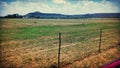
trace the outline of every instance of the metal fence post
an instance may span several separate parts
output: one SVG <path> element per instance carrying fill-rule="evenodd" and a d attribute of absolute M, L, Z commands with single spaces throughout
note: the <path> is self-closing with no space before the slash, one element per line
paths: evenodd
<path fill-rule="evenodd" d="M 59 33 L 59 44 L 58 55 L 58 68 L 60 68 L 60 55 L 61 43 L 61 33 Z"/>
<path fill-rule="evenodd" d="M 99 53 L 101 53 L 101 43 L 102 31 L 102 27 L 100 30 L 100 34 L 99 45 Z"/>

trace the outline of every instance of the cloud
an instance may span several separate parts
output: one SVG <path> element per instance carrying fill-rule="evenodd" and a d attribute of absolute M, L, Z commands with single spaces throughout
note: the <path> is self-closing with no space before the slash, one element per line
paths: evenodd
<path fill-rule="evenodd" d="M 24 2 L 16 1 L 17 2 L 13 2 L 9 4 L 4 2 L 3 4 L 4 10 L 2 10 L 2 15 L 12 14 L 17 13 L 24 15 L 25 14 L 29 13 L 30 12 L 39 11 L 43 12 L 50 11 L 52 11 L 48 9 L 50 9 L 48 5 L 41 2 L 36 3 L 38 2 L 26 2 L 28 3 Z"/>
<path fill-rule="evenodd" d="M 66 1 L 64 0 L 51 0 L 54 2 L 52 3 L 59 4 L 66 4 Z"/>
<path fill-rule="evenodd" d="M 2 7 L 3 7 L 0 13 L 1 13 L 0 15 L 4 16 L 3 15 L 18 13 L 23 15 L 28 13 L 31 12 L 38 11 L 48 13 L 54 13 L 69 14 L 79 14 L 94 13 L 110 13 L 119 12 L 119 10 L 118 6 L 117 6 L 111 2 L 107 1 L 96 2 L 87 0 L 85 1 L 79 1 L 75 4 L 70 3 L 70 1 L 68 0 L 52 0 L 52 2 L 48 2 L 49 0 L 42 1 L 44 0 L 38 1 L 30 1 L 24 2 L 19 0 L 19 1 L 12 2 L 10 3 L 2 2 Z"/>
<path fill-rule="evenodd" d="M 119 12 L 119 10 L 118 6 L 114 5 L 110 2 L 106 1 L 107 2 L 103 1 L 99 2 L 89 1 L 80 1 L 76 4 L 71 4 L 69 3 L 64 5 L 64 7 L 60 8 L 54 9 L 56 13 L 57 12 L 67 14 L 80 14 L 93 13 L 112 13 Z"/>

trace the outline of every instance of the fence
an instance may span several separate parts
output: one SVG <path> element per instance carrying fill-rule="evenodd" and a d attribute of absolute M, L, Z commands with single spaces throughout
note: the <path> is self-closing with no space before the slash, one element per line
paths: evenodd
<path fill-rule="evenodd" d="M 85 34 L 85 32 L 82 33 L 84 33 L 81 37 L 81 34 L 79 37 L 79 33 L 77 37 L 76 36 L 72 36 L 66 33 L 59 33 L 59 41 L 58 56 L 58 68 L 60 68 L 60 49 L 61 51 L 61 56 L 64 56 L 61 58 L 62 62 L 61 63 L 65 64 L 65 61 L 66 63 L 67 64 L 66 60 L 67 62 L 68 60 L 68 64 L 69 63 L 72 61 L 81 59 L 90 55 L 90 54 L 94 54 L 101 53 L 102 50 L 105 50 L 109 48 L 114 47 L 116 46 L 116 42 L 117 44 L 119 39 L 118 35 L 118 31 L 112 31 L 112 30 L 114 29 L 102 29 L 102 28 L 100 29 L 96 31 L 95 31 Z M 107 31 L 111 31 L 113 32 L 107 32 Z M 87 36 L 87 34 L 89 35 L 91 36 Z M 92 35 L 89 34 L 94 34 Z M 61 38 L 62 35 L 62 40 Z M 64 55 L 69 55 L 67 56 Z M 62 42 L 62 46 L 61 44 Z M 75 60 L 72 60 L 73 59 Z"/>
<path fill-rule="evenodd" d="M 118 43 L 119 35 L 118 37 L 118 32 L 117 30 L 113 28 L 114 29 L 103 29 L 105 28 L 99 29 L 100 28 L 96 29 L 86 29 L 85 31 L 81 29 L 80 31 L 76 31 L 70 32 L 71 31 L 62 32 L 62 30 L 59 34 L 58 32 L 52 33 L 41 33 L 41 36 L 34 39 L 26 40 L 22 41 L 13 41 L 7 44 L 7 45 L 11 45 L 11 43 L 17 47 L 11 47 L 12 51 L 9 51 L 9 54 L 5 54 L 7 55 L 4 57 L 8 57 L 10 55 L 19 55 L 19 57 L 23 57 L 21 59 L 23 60 L 23 64 L 25 64 L 29 63 L 34 60 L 39 66 L 39 68 L 41 68 L 50 66 L 54 65 L 59 67 L 57 68 L 60 68 L 60 65 L 63 65 L 71 63 L 77 60 L 79 60 L 88 56 L 100 53 L 107 49 L 111 48 L 116 46 L 116 43 Z M 28 35 L 25 37 L 30 37 L 29 34 L 30 34 L 28 31 Z M 18 56 L 14 56 L 17 58 L 18 58 Z M 16 37 L 20 38 L 18 37 L 22 38 L 19 36 Z M 8 48 L 7 46 L 6 48 Z"/>

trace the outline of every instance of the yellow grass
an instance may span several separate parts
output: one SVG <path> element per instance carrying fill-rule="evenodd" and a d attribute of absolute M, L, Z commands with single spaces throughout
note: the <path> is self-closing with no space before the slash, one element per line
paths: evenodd
<path fill-rule="evenodd" d="M 103 66 L 105 64 L 107 64 L 115 60 L 120 58 L 120 54 L 117 53 L 119 52 L 116 48 L 112 48 L 110 49 L 109 49 L 103 52 L 96 55 L 93 55 L 85 58 L 81 60 L 78 60 L 72 63 L 73 64 L 63 65 L 62 68 L 99 68 Z"/>
<path fill-rule="evenodd" d="M 58 39 L 57 36 L 41 36 L 43 37 L 38 37 L 33 39 L 17 40 L 13 40 L 3 41 L 0 43 L 1 49 L 1 56 L 0 60 L 1 62 L 1 66 L 4 66 L 5 68 L 9 67 L 16 68 L 43 68 L 47 67 L 47 68 L 53 65 L 57 66 L 57 62 L 58 44 Z M 78 42 L 75 41 L 75 39 L 79 39 L 79 37 L 80 36 L 77 36 L 73 37 L 72 43 L 66 43 L 66 41 L 61 41 L 63 42 L 61 48 L 61 67 L 66 68 L 86 68 L 84 67 L 91 68 L 98 68 L 98 67 L 103 65 L 104 64 L 114 60 L 118 58 L 120 58 L 118 52 L 117 48 L 117 43 L 119 43 L 119 38 L 118 30 L 114 29 L 110 29 L 112 30 L 103 30 L 102 39 L 102 45 L 101 47 L 102 53 L 98 53 L 99 37 L 99 35 L 98 35 L 94 37 L 88 37 L 84 39 L 88 39 L 85 41 L 80 42 L 81 40 Z M 111 27 L 114 22 L 119 22 L 119 20 L 115 19 L 92 19 L 94 20 L 90 19 L 84 20 L 85 19 L 80 19 L 80 22 L 73 19 L 74 20 L 68 19 L 70 20 L 49 20 L 43 19 L 45 20 L 39 19 L 35 20 L 35 19 L 24 20 L 20 20 L 18 19 L 17 21 L 13 19 L 8 19 L 10 20 L 3 20 L 4 23 L 3 23 L 1 28 L 8 29 L 14 29 L 24 27 L 42 26 L 47 25 L 52 26 L 61 25 L 63 26 L 68 25 L 81 24 L 82 22 L 89 23 L 108 23 Z M 62 36 L 64 39 L 66 36 L 70 37 L 67 34 Z M 37 21 L 38 24 L 35 24 L 32 22 Z M 53 39 L 57 38 L 57 40 L 53 40 Z M 48 23 L 43 23 L 46 22 Z M 2 37 L 5 38 L 7 37 Z M 69 42 L 69 37 L 68 39 Z M 72 30 L 71 28 L 70 30 Z M 85 33 L 87 33 L 86 31 Z M 81 35 L 80 37 L 81 39 Z M 66 22 L 68 23 L 65 23 Z M 115 32 L 112 32 L 113 31 Z M 83 38 L 85 37 L 82 37 Z M 47 42 L 44 42 L 45 41 Z M 52 41 L 52 44 L 51 42 Z"/>

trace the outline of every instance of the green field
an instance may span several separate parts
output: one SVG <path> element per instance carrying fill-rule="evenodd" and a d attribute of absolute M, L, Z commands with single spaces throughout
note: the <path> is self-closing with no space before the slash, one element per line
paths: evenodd
<path fill-rule="evenodd" d="M 119 31 L 120 27 L 119 22 L 120 24 L 120 19 L 109 18 L 99 19 L 101 18 L 95 19 L 96 18 L 92 19 L 2 19 L 0 20 L 1 24 L 0 29 L 1 27 L 0 34 L 0 38 L 2 50 L 1 56 L 2 54 L 2 59 L 1 59 L 3 66 L 9 67 L 13 67 L 18 68 L 18 67 L 31 68 L 41 68 L 48 67 L 52 65 L 53 65 L 57 66 L 57 62 L 58 44 L 59 46 L 58 37 L 59 37 L 58 34 L 61 33 L 62 37 L 61 56 L 61 66 L 64 65 L 68 64 L 80 59 L 84 58 L 93 54 L 97 54 L 98 52 L 99 41 L 100 29 L 102 29 L 102 48 L 101 46 L 102 52 L 110 48 L 114 48 L 118 42 L 119 36 Z"/>

